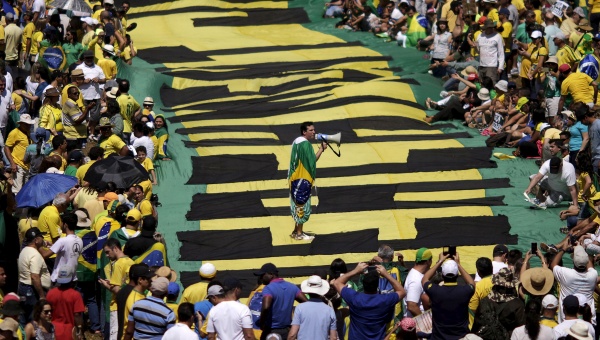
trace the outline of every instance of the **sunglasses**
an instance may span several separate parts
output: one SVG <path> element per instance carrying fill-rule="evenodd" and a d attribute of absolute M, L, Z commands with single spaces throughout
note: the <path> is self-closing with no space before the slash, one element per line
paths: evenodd
<path fill-rule="evenodd" d="M 51 313 L 52 311 L 52 309 L 48 309 L 50 310 L 43 310 L 42 312 L 45 314 Z"/>

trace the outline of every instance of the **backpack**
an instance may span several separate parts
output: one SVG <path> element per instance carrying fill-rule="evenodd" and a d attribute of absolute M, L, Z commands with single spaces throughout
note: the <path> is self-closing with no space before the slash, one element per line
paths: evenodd
<path fill-rule="evenodd" d="M 496 303 L 492 301 L 487 297 L 481 300 L 475 316 L 474 325 L 472 331 L 485 340 L 509 340 L 510 335 L 500 321 L 498 317 L 497 307 Z"/>
<path fill-rule="evenodd" d="M 259 330 L 260 328 L 259 321 L 262 308 L 262 304 L 263 294 L 262 290 L 258 291 L 255 291 L 253 295 L 250 298 L 249 303 L 248 301 L 248 306 L 250 310 L 252 318 L 253 328 Z"/>
<path fill-rule="evenodd" d="M 489 137 L 485 142 L 487 147 L 499 147 L 503 145 L 504 145 L 506 139 L 509 133 L 507 132 L 501 132 Z"/>

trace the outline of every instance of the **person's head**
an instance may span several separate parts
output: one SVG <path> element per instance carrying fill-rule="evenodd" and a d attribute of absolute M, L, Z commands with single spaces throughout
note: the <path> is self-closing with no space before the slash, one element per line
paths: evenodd
<path fill-rule="evenodd" d="M 63 193 L 58 193 L 53 200 L 52 204 L 57 208 L 60 213 L 64 212 L 67 208 L 70 202 L 69 196 L 67 194 Z"/>
<path fill-rule="evenodd" d="M 221 283 L 218 281 L 213 281 L 208 284 L 207 291 L 207 298 L 211 304 L 215 305 L 225 297 L 225 292 L 223 288 Z"/>
<path fill-rule="evenodd" d="M 137 157 L 140 162 L 142 162 L 146 159 L 147 155 L 147 151 L 145 146 L 141 145 L 136 148 Z"/>
<path fill-rule="evenodd" d="M 222 285 L 225 295 L 233 299 L 234 300 L 238 300 L 241 295 L 243 287 L 243 285 L 238 279 L 231 277 L 227 277 L 222 280 Z"/>
<path fill-rule="evenodd" d="M 66 150 L 67 145 L 67 141 L 65 136 L 63 135 L 56 135 L 52 140 L 52 145 L 53 149 L 58 151 L 59 150 L 63 151 Z"/>
<path fill-rule="evenodd" d="M 118 81 L 118 85 L 119 91 L 121 94 L 126 93 L 128 93 L 130 88 L 130 82 L 126 79 L 121 79 Z"/>
<path fill-rule="evenodd" d="M 148 134 L 148 129 L 146 125 L 144 123 L 138 122 L 133 125 L 133 132 L 135 137 L 138 138 L 142 137 L 143 136 L 147 136 Z"/>
<path fill-rule="evenodd" d="M 42 320 L 42 319 L 48 322 L 52 322 L 52 313 L 53 309 L 51 304 L 45 299 L 39 299 L 34 306 L 33 313 L 33 320 L 38 321 Z"/>
<path fill-rule="evenodd" d="M 70 77 L 72 82 L 78 87 L 82 85 L 84 81 L 85 80 L 83 71 L 80 69 L 73 69 L 75 70 L 71 71 Z"/>
<path fill-rule="evenodd" d="M 363 285 L 364 293 L 369 294 L 375 294 L 378 292 L 379 282 L 379 275 L 377 272 L 373 271 L 369 271 L 368 273 L 364 275 L 362 281 Z"/>
<path fill-rule="evenodd" d="M 348 272 L 347 267 L 345 261 L 340 258 L 335 258 L 330 265 L 330 274 L 329 274 L 331 279 L 336 279 L 340 277 L 340 274 L 344 274 Z"/>
<path fill-rule="evenodd" d="M 532 43 L 538 45 L 544 45 L 544 39 L 542 31 L 536 30 L 534 30 L 531 34 L 530 36 L 532 40 Z"/>
<path fill-rule="evenodd" d="M 314 139 L 315 135 L 315 131 L 314 124 L 313 122 L 307 122 L 309 121 L 302 123 L 300 128 L 301 132 L 301 135 L 308 140 Z"/>
<path fill-rule="evenodd" d="M 436 22 L 436 23 L 438 30 L 438 34 L 441 34 L 447 31 L 448 29 L 448 24 L 447 20 L 443 19 L 443 20 L 441 19 Z"/>
<path fill-rule="evenodd" d="M 579 309 L 579 301 L 577 297 L 573 295 L 569 295 L 563 299 L 563 304 L 562 311 L 565 315 L 567 317 L 577 317 L 577 316 Z"/>
<path fill-rule="evenodd" d="M 121 245 L 118 239 L 114 238 L 109 238 L 105 243 L 103 247 L 103 250 L 106 256 L 112 261 L 114 261 L 118 259 L 122 254 Z"/>
<path fill-rule="evenodd" d="M 83 60 L 85 64 L 86 65 L 90 67 L 93 65 L 94 65 L 94 52 L 90 50 L 87 50 L 82 53 Z"/>
<path fill-rule="evenodd" d="M 126 219 L 128 215 L 129 210 L 130 210 L 128 206 L 124 204 L 121 204 L 117 206 L 112 215 L 113 217 L 120 225 L 125 226 L 126 222 Z"/>
<path fill-rule="evenodd" d="M 6 78 L 4 77 L 5 76 L 0 74 L 0 92 L 4 92 L 6 89 Z"/>
<path fill-rule="evenodd" d="M 135 227 L 136 229 L 140 226 L 139 225 L 142 218 L 141 212 L 138 209 L 134 208 L 128 211 L 126 217 L 126 225 Z"/>
<path fill-rule="evenodd" d="M 143 188 L 139 185 L 135 185 L 134 188 L 134 199 L 136 202 L 140 202 L 145 198 Z"/>
<path fill-rule="evenodd" d="M 63 233 L 66 233 L 67 231 L 68 230 L 72 232 L 76 230 L 78 222 L 78 218 L 76 214 L 71 212 L 66 212 L 61 216 Z"/>
<path fill-rule="evenodd" d="M 458 270 L 458 265 L 454 260 L 450 259 L 449 259 L 445 261 L 444 262 L 441 267 L 442 275 L 444 279 L 444 282 L 456 282 L 458 278 L 459 268 Z"/>
<path fill-rule="evenodd" d="M 494 33 L 495 31 L 496 25 L 491 19 L 487 19 L 484 23 L 483 28 L 484 30 L 486 35 L 490 35 Z"/>
<path fill-rule="evenodd" d="M 483 257 L 481 257 L 477 259 L 476 264 L 476 269 L 479 276 L 483 278 L 489 276 L 493 274 L 493 267 L 492 262 L 489 258 Z"/>
<path fill-rule="evenodd" d="M 540 324 L 541 304 L 538 299 L 529 299 L 525 307 L 525 316 L 526 314 L 525 328 L 529 337 L 532 339 L 537 339 L 541 328 Z"/>
<path fill-rule="evenodd" d="M 549 316 L 554 317 L 556 314 L 557 310 L 559 306 L 559 302 L 557 298 L 553 295 L 552 294 L 548 294 L 542 299 L 542 303 L 543 313 L 546 316 L 551 315 Z"/>
<path fill-rule="evenodd" d="M 99 123 L 98 122 L 98 127 L 103 138 L 108 138 L 113 134 L 112 129 L 114 127 L 109 118 L 107 117 L 101 117 Z"/>
<path fill-rule="evenodd" d="M 505 245 L 501 244 L 499 244 L 494 247 L 493 252 L 493 257 L 495 261 L 499 261 L 506 262 L 506 258 L 508 254 L 508 249 Z"/>
<path fill-rule="evenodd" d="M 117 101 L 115 100 L 109 100 L 108 99 L 106 109 L 107 107 L 107 114 L 112 117 L 113 116 L 120 114 L 120 107 Z"/>
<path fill-rule="evenodd" d="M 420 248 L 419 250 L 418 248 L 415 258 L 415 267 L 420 267 L 423 269 L 428 269 L 431 267 L 432 259 L 432 254 L 430 250 L 426 248 Z"/>
<path fill-rule="evenodd" d="M 583 247 L 579 245 L 578 245 L 574 247 L 573 252 L 573 264 L 575 271 L 580 272 L 582 273 L 587 271 L 588 266 L 589 262 L 589 256 Z"/>
<path fill-rule="evenodd" d="M 378 251 L 378 255 L 382 260 L 384 263 L 387 262 L 392 262 L 394 255 L 394 249 L 390 246 L 386 244 L 384 244 L 379 247 Z"/>
<path fill-rule="evenodd" d="M 549 149 L 552 155 L 557 155 L 560 151 L 563 144 L 562 140 L 560 139 L 551 139 L 549 143 Z"/>
<path fill-rule="evenodd" d="M 6 282 L 6 276 L 7 278 L 6 272 L 4 266 L 4 264 L 0 264 L 0 288 L 4 286 L 5 286 Z"/>
<path fill-rule="evenodd" d="M 185 302 L 178 305 L 177 314 L 179 322 L 184 323 L 193 324 L 194 322 L 195 316 L 194 307 L 193 303 Z"/>
<path fill-rule="evenodd" d="M 103 6 L 105 10 L 105 11 L 109 11 L 109 12 L 113 10 L 114 6 L 114 0 L 103 0 Z"/>
<path fill-rule="evenodd" d="M 532 24 L 536 22 L 536 15 L 534 11 L 532 10 L 527 10 L 525 13 L 525 22 L 527 25 Z"/>
<path fill-rule="evenodd" d="M 139 264 L 134 264 L 130 267 L 129 272 L 129 276 L 130 282 L 133 282 L 136 286 L 140 287 L 141 291 L 147 290 L 149 288 L 153 275 L 149 268 L 148 264 L 141 263 Z"/>
<path fill-rule="evenodd" d="M 503 22 L 509 20 L 510 14 L 510 10 L 509 12 L 508 8 L 502 8 L 498 11 L 499 19 Z"/>
<path fill-rule="evenodd" d="M 151 236 L 153 236 L 157 229 L 157 221 L 154 217 L 150 215 L 151 216 L 145 216 L 142 218 L 142 222 L 141 226 L 142 230 L 141 231 L 142 235 Z"/>
<path fill-rule="evenodd" d="M 154 121 L 154 126 L 155 124 L 156 129 L 159 129 L 166 126 L 165 122 L 164 117 L 160 116 L 157 116 Z"/>
<path fill-rule="evenodd" d="M 576 24 L 579 24 L 581 20 L 586 18 L 586 16 L 584 10 L 580 7 L 578 7 L 574 9 L 570 6 L 569 7 L 567 10 L 567 15 L 569 15 L 569 11 L 571 13 L 571 17 Z"/>
<path fill-rule="evenodd" d="M 75 86 L 71 86 L 73 87 L 68 88 L 67 94 L 69 99 L 74 100 L 72 101 L 77 101 L 79 97 L 79 89 Z"/>
<path fill-rule="evenodd" d="M 266 263 L 261 267 L 259 271 L 255 272 L 254 271 L 254 275 L 259 277 L 262 283 L 266 285 L 270 283 L 273 279 L 278 278 L 278 270 L 276 266 L 272 263 Z"/>
<path fill-rule="evenodd" d="M 460 1 L 455 1 L 457 0 L 453 1 L 452 1 L 450 5 L 450 10 L 456 14 L 458 14 L 460 10 L 462 7 L 462 2 Z"/>
<path fill-rule="evenodd" d="M 98 146 L 94 146 L 89 150 L 88 157 L 93 161 L 99 160 L 103 158 L 104 150 L 103 148 Z"/>

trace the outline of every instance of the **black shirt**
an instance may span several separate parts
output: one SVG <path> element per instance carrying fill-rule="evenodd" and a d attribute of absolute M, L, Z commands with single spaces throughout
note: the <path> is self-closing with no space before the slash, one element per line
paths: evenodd
<path fill-rule="evenodd" d="M 117 339 L 122 339 L 124 326 L 123 324 L 125 308 L 126 302 L 128 298 L 134 287 L 129 284 L 122 287 L 117 294 L 115 298 L 116 300 L 118 315 L 118 335 Z"/>
<path fill-rule="evenodd" d="M 424 285 L 424 291 L 431 299 L 432 320 L 433 328 L 431 339 L 449 340 L 462 338 L 469 333 L 469 328 L 468 305 L 471 297 L 474 293 L 474 287 L 470 285 L 462 285 L 458 286 L 454 282 L 443 286 L 439 286 L 428 281 Z"/>
<path fill-rule="evenodd" d="M 139 236 L 129 239 L 126 243 L 124 247 L 124 253 L 132 259 L 143 254 L 144 253 L 157 242 L 152 235 L 146 235 L 142 232 Z"/>

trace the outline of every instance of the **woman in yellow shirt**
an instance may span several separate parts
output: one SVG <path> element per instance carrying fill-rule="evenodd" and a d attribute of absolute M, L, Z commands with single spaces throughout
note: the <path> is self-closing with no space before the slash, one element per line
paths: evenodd
<path fill-rule="evenodd" d="M 548 56 L 548 50 L 545 44 L 545 40 L 541 31 L 537 30 L 531 33 L 532 42 L 528 44 L 517 42 L 518 46 L 518 52 L 522 57 L 520 76 L 523 88 L 529 88 L 531 92 L 531 99 L 537 99 L 537 93 L 541 87 L 541 84 L 539 80 L 543 64 Z"/>
<path fill-rule="evenodd" d="M 40 109 L 40 121 L 39 126 L 49 131 L 52 136 L 55 136 L 63 133 L 62 115 L 62 111 L 58 105 L 58 101 L 60 93 L 56 88 L 49 88 L 46 92 L 43 106 Z"/>

